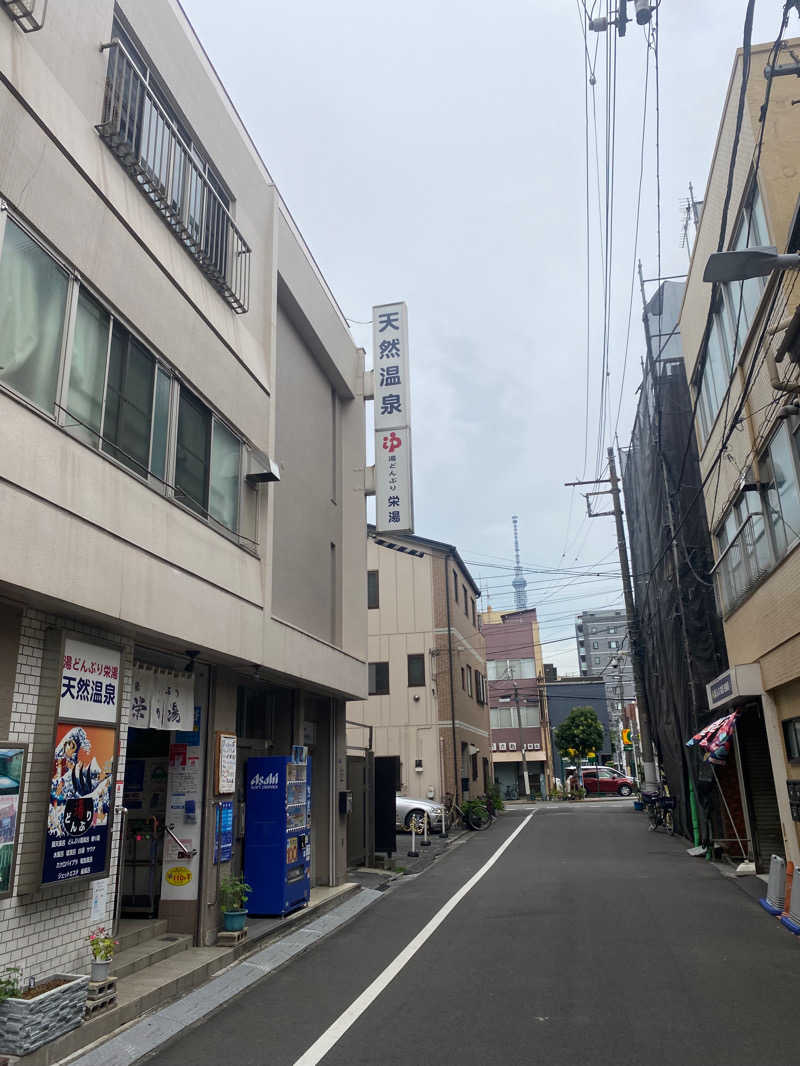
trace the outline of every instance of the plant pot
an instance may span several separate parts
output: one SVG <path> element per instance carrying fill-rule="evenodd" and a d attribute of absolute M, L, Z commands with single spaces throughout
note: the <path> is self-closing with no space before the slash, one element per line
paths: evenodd
<path fill-rule="evenodd" d="M 0 1054 L 18 1056 L 26 1055 L 80 1025 L 86 1004 L 88 977 L 57 973 L 49 976 L 47 980 L 61 979 L 66 983 L 29 999 L 9 998 L 0 1002 Z"/>
<path fill-rule="evenodd" d="M 95 983 L 105 982 L 108 979 L 111 960 L 96 960 L 92 959 L 91 968 L 90 980 Z"/>
<path fill-rule="evenodd" d="M 236 911 L 223 911 L 223 930 L 227 932 L 238 932 L 244 929 L 248 912 L 244 910 Z"/>

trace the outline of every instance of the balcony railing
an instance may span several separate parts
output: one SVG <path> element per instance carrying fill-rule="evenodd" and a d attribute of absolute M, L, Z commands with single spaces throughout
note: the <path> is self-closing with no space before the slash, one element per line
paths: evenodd
<path fill-rule="evenodd" d="M 214 286 L 237 314 L 248 310 L 251 251 L 202 166 L 120 42 L 115 39 L 106 46 L 109 56 L 102 122 L 96 127 L 100 135 Z"/>
<path fill-rule="evenodd" d="M 747 598 L 761 580 L 773 567 L 772 559 L 762 514 L 756 513 L 748 515 L 720 557 L 712 571 L 715 577 L 717 595 L 721 612 L 724 616 L 730 613 Z"/>

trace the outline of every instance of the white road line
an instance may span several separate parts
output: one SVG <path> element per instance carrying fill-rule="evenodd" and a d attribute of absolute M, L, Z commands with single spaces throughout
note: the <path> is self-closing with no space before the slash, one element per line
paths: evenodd
<path fill-rule="evenodd" d="M 381 973 L 328 1028 L 295 1063 L 294 1066 L 316 1066 L 401 971 L 459 903 L 499 859 L 532 818 L 534 814 L 529 814 L 521 824 L 495 852 L 487 862 L 464 884 Z"/>

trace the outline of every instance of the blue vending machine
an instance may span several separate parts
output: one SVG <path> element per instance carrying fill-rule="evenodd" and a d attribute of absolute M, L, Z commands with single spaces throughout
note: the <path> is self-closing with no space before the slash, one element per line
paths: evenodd
<path fill-rule="evenodd" d="M 247 761 L 246 820 L 244 877 L 252 889 L 247 906 L 251 915 L 284 915 L 308 904 L 310 893 L 310 765 L 304 748 L 294 748 L 292 757 L 277 756 L 252 758 Z"/>

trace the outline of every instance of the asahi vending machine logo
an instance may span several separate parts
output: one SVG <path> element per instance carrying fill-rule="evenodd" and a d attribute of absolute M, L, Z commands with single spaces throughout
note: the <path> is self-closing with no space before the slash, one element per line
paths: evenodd
<path fill-rule="evenodd" d="M 250 779 L 250 788 L 254 790 L 269 790 L 278 788 L 279 778 L 277 771 L 264 775 L 257 773 Z"/>

